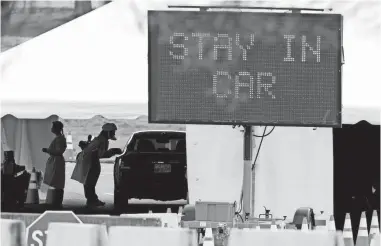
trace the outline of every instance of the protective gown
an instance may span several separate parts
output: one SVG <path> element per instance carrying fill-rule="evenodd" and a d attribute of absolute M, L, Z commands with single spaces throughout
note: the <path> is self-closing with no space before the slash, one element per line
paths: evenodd
<path fill-rule="evenodd" d="M 108 149 L 108 139 L 103 136 L 98 136 L 92 140 L 89 144 L 78 156 L 74 170 L 72 174 L 71 179 L 75 180 L 85 185 L 96 185 L 101 171 L 100 159 L 104 156 Z"/>
<path fill-rule="evenodd" d="M 46 152 L 50 155 L 47 161 L 44 176 L 44 184 L 55 188 L 56 189 L 64 189 L 65 183 L 65 160 L 63 154 L 67 147 L 66 140 L 65 136 L 61 135 L 54 138 Z"/>

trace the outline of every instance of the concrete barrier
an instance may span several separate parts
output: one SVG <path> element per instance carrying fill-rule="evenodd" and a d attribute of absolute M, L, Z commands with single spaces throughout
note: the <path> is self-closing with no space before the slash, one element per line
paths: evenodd
<path fill-rule="evenodd" d="M 336 246 L 336 233 L 334 232 L 309 231 L 309 232 L 294 231 L 290 231 L 284 230 L 275 232 L 267 230 L 251 230 L 247 231 L 236 229 L 232 229 L 231 232 L 228 245 L 250 246 L 254 245 L 259 246 L 286 246 L 290 245 L 295 246 Z"/>
<path fill-rule="evenodd" d="M 127 217 L 95 215 L 77 215 L 80 220 L 85 224 L 105 224 L 109 227 L 110 226 L 152 226 L 161 227 L 161 219 L 157 218 L 131 217 L 132 218 Z M 25 222 L 25 226 L 27 227 L 37 219 L 41 214 L 21 213 L 1 213 L 1 219 L 7 219 L 20 220 Z"/>
<path fill-rule="evenodd" d="M 0 235 L 1 241 L 1 246 L 24 246 L 25 244 L 25 224 L 24 222 L 19 220 L 1 219 L 1 237 Z"/>
<path fill-rule="evenodd" d="M 108 246 L 120 246 L 131 245 L 135 246 L 154 245 L 177 246 L 197 246 L 197 236 L 196 231 L 187 229 L 179 228 L 169 228 L 147 227 L 128 227 L 119 226 L 115 227 L 109 227 L 109 242 Z"/>
<path fill-rule="evenodd" d="M 160 219 L 161 221 L 161 227 L 178 228 L 180 227 L 180 222 L 179 217 L 177 214 L 171 213 L 150 213 L 146 214 L 122 214 L 121 217 L 128 218 L 139 218 Z"/>
<path fill-rule="evenodd" d="M 101 225 L 89 224 L 58 223 L 50 223 L 48 228 L 48 232 L 47 237 L 46 246 L 68 246 L 66 245 L 75 246 L 107 246 L 108 239 L 106 226 Z"/>

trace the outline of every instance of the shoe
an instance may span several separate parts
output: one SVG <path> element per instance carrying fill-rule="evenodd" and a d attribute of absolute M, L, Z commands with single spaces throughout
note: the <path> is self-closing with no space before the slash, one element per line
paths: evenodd
<path fill-rule="evenodd" d="M 98 200 L 97 203 L 98 204 L 101 206 L 105 206 L 106 203 L 102 201 Z"/>
<path fill-rule="evenodd" d="M 90 202 L 87 202 L 86 206 L 87 205 L 89 207 L 101 207 L 105 205 L 105 203 L 99 200 L 96 201 Z"/>

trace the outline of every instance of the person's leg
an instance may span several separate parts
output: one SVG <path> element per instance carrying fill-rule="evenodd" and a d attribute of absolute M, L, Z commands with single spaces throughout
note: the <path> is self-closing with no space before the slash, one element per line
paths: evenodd
<path fill-rule="evenodd" d="M 95 185 L 91 185 L 87 188 L 89 189 L 90 197 L 90 201 L 97 201 L 98 199 L 98 197 L 96 193 Z"/>
<path fill-rule="evenodd" d="M 93 184 L 94 184 L 92 188 L 92 193 L 94 198 L 96 202 L 95 206 L 101 206 L 105 205 L 105 203 L 99 200 L 97 195 L 96 192 L 96 187 L 101 171 L 101 165 L 99 161 L 94 165 L 93 174 Z"/>
<path fill-rule="evenodd" d="M 54 201 L 54 205 L 53 203 L 54 208 L 58 209 L 62 209 L 63 201 L 64 190 L 62 189 L 57 189 L 55 190 Z"/>
<path fill-rule="evenodd" d="M 84 191 L 86 199 L 87 199 L 87 203 L 91 203 L 97 201 L 98 199 L 98 197 L 95 192 L 95 186 L 94 186 L 91 184 L 85 184 L 84 187 Z"/>
<path fill-rule="evenodd" d="M 87 199 L 87 205 L 96 206 L 103 206 L 105 203 L 99 200 L 97 195 L 96 192 L 96 186 L 99 176 L 100 176 L 101 168 L 99 160 L 93 162 L 93 164 L 90 169 L 86 182 L 84 186 L 86 199 Z"/>
<path fill-rule="evenodd" d="M 58 206 L 62 208 L 63 206 L 64 193 L 64 189 L 60 189 L 59 193 Z"/>

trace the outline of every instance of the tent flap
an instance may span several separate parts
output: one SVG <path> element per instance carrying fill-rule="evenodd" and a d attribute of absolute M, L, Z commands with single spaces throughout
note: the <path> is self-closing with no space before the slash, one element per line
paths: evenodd
<path fill-rule="evenodd" d="M 48 148 L 55 135 L 47 133 L 51 127 L 52 122 L 58 119 L 58 116 L 53 116 L 46 119 L 18 119 L 9 115 L 1 118 L 1 131 L 2 136 L 1 153 L 3 159 L 3 151 L 8 150 L 13 150 L 15 153 L 15 160 L 18 165 L 25 166 L 27 170 L 31 170 L 34 166 L 38 171 L 45 171 L 46 160 L 47 160 L 49 156 L 41 151 L 44 148 Z"/>

